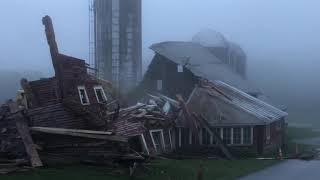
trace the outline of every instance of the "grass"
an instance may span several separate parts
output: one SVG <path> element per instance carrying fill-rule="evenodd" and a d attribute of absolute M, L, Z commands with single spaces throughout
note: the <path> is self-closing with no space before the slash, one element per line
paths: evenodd
<path fill-rule="evenodd" d="M 112 180 L 127 180 L 131 179 L 136 180 L 181 180 L 179 179 L 188 180 L 196 180 L 198 170 L 201 164 L 204 168 L 204 179 L 234 179 L 275 164 L 277 161 L 242 160 L 229 161 L 227 160 L 158 160 L 152 163 L 151 170 L 143 172 L 138 172 L 137 177 L 131 178 L 125 175 L 111 175 L 108 171 L 102 167 L 80 166 L 53 168 L 48 168 L 40 169 L 28 172 L 0 176 L 0 180 L 45 180 L 70 180 L 74 179 L 79 180 L 97 180 L 101 179 Z"/>
<path fill-rule="evenodd" d="M 313 131 L 312 129 L 308 128 L 302 128 L 292 127 L 288 127 L 287 130 L 287 147 L 288 153 L 295 153 L 296 144 L 297 144 L 294 140 L 301 140 L 311 138 L 320 137 L 320 131 Z M 317 146 L 301 144 L 298 144 L 299 150 L 300 152 L 303 151 L 309 151 L 313 149 L 314 148 L 319 147 Z"/>

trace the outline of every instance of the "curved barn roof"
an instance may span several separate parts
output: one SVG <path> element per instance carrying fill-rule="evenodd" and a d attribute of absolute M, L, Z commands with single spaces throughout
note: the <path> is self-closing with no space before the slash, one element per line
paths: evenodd
<path fill-rule="evenodd" d="M 228 47 L 228 43 L 225 37 L 220 33 L 216 31 L 210 29 L 206 29 L 206 30 L 201 31 L 192 37 L 192 42 L 201 44 L 202 46 L 207 47 L 223 47 L 227 48 Z"/>
<path fill-rule="evenodd" d="M 232 71 L 230 67 L 225 64 L 219 59 L 215 56 L 206 48 L 197 43 L 187 42 L 161 42 L 163 43 L 154 44 L 150 48 L 157 53 L 178 64 L 184 65 L 184 67 L 188 69 L 196 76 L 204 78 L 210 80 L 219 80 L 232 85 L 248 93 L 259 93 L 260 91 L 253 87 L 249 82 L 238 75 Z"/>
<path fill-rule="evenodd" d="M 244 51 L 241 47 L 241 46 L 233 42 L 229 42 L 229 47 L 231 51 L 236 53 L 237 54 L 241 56 L 246 57 L 246 53 Z"/>

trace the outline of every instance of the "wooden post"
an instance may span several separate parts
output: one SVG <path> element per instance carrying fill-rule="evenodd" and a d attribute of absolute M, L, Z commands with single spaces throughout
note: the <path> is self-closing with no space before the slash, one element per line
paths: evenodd
<path fill-rule="evenodd" d="M 52 21 L 53 20 L 49 17 L 51 16 L 46 16 L 42 18 L 42 22 L 45 27 L 45 32 L 47 40 L 50 50 L 52 60 L 53 68 L 54 66 L 55 75 L 58 81 L 58 96 L 59 100 L 60 98 L 62 99 L 64 94 L 63 93 L 63 81 L 62 83 L 63 76 L 61 68 L 61 63 L 59 60 L 59 53 L 58 46 L 56 42 L 54 29 Z"/>
<path fill-rule="evenodd" d="M 28 125 L 26 123 L 23 118 L 19 117 L 17 117 L 15 118 L 16 122 L 16 125 L 18 132 L 20 135 L 24 144 L 26 151 L 30 159 L 30 160 L 32 167 L 39 167 L 43 166 L 42 162 L 37 151 L 33 142 L 33 140 L 30 134 Z"/>
<path fill-rule="evenodd" d="M 32 167 L 39 167 L 43 166 L 42 162 L 36 149 L 29 131 L 29 128 L 26 122 L 22 113 L 17 104 L 18 103 L 12 102 L 9 103 L 10 110 L 12 114 L 16 114 L 12 117 L 15 119 L 17 130 L 20 136 L 21 137 L 25 147 L 25 149 L 29 157 L 31 164 Z"/>

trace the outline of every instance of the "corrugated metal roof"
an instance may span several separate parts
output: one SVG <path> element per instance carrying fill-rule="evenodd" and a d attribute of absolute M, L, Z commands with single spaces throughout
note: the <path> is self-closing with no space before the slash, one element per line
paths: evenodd
<path fill-rule="evenodd" d="M 213 84 L 229 98 L 231 99 L 231 102 L 234 105 L 253 115 L 262 120 L 266 123 L 275 121 L 276 120 L 280 119 L 288 115 L 289 114 L 273 106 L 254 97 L 240 90 L 225 83 L 221 81 L 214 81 Z M 220 95 L 220 97 L 225 99 L 226 101 L 230 101 L 225 98 L 224 97 Z M 210 90 L 213 91 L 215 90 Z"/>
<path fill-rule="evenodd" d="M 235 126 L 246 126 L 263 125 L 271 123 L 280 119 L 288 115 L 287 113 L 280 110 L 268 104 L 245 93 L 240 90 L 220 81 L 216 81 L 212 82 L 206 83 L 200 87 L 196 87 L 190 96 L 187 105 L 190 111 L 203 116 L 207 120 L 209 124 L 216 127 Z M 183 121 L 179 120 L 182 121 L 176 123 L 183 126 Z"/>
<path fill-rule="evenodd" d="M 154 51 L 159 54 L 178 64 L 184 65 L 184 67 L 188 69 L 196 76 L 204 78 L 212 81 L 215 80 L 220 80 L 224 82 L 236 87 L 246 92 L 254 93 L 261 92 L 252 86 L 249 82 L 238 75 L 232 71 L 232 69 L 225 64 L 219 59 L 215 56 L 206 48 L 197 43 L 187 42 L 163 42 L 161 43 L 155 44 L 150 47 Z"/>

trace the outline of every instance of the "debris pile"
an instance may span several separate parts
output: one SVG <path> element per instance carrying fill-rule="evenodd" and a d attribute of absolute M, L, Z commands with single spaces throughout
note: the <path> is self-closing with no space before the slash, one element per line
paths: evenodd
<path fill-rule="evenodd" d="M 18 110 L 11 107 L 17 107 L 12 101 L 11 105 L 5 105 L 1 106 L 0 117 L 0 173 L 8 173 L 16 171 L 24 170 L 26 166 L 30 167 L 38 167 L 49 164 L 74 163 L 87 163 L 99 165 L 108 165 L 114 167 L 121 165 L 131 167 L 136 162 L 141 162 L 145 160 L 140 154 L 130 149 L 127 137 L 117 135 L 110 131 L 99 131 L 75 129 L 70 129 L 47 127 L 38 127 L 32 126 L 34 123 L 28 114 L 28 110 Z"/>

